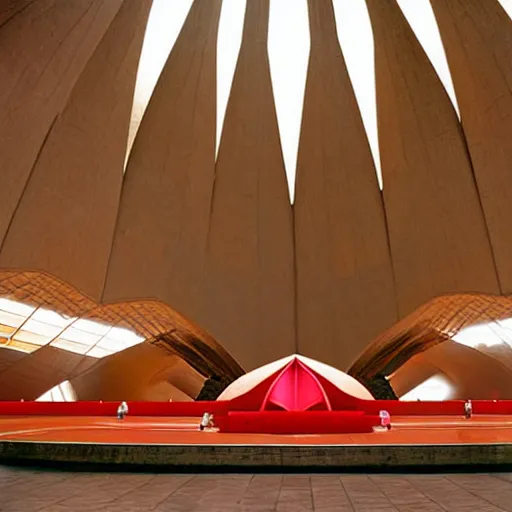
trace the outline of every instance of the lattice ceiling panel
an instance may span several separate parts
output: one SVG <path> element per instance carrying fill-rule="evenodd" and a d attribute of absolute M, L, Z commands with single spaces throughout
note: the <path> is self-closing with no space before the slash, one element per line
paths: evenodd
<path fill-rule="evenodd" d="M 0 347 L 30 353 L 48 345 L 90 357 L 101 358 L 111 355 L 147 340 L 183 357 L 188 363 L 206 375 L 218 374 L 236 378 L 244 371 L 210 335 L 187 320 L 164 304 L 154 301 L 144 301 L 99 305 L 69 286 L 45 274 L 34 272 L 0 272 Z"/>
<path fill-rule="evenodd" d="M 494 323 L 498 326 L 500 322 L 512 318 L 512 297 L 508 297 L 472 294 L 455 294 L 434 299 L 426 304 L 382 334 L 369 345 L 350 369 L 350 373 L 361 378 L 367 378 L 379 373 L 390 374 L 415 355 L 428 349 L 443 341 L 450 339 L 457 341 L 457 335 L 466 329 L 480 325 Z M 504 344 L 509 337 L 503 335 Z"/>

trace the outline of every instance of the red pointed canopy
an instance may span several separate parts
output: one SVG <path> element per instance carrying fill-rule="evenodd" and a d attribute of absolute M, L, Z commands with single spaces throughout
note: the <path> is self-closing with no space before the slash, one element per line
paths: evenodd
<path fill-rule="evenodd" d="M 278 410 L 291 411 L 355 409 L 359 400 L 373 400 L 371 394 L 357 381 L 348 375 L 334 368 L 302 356 L 294 355 L 257 369 L 243 376 L 229 386 L 218 399 L 231 401 L 230 410 Z"/>
<path fill-rule="evenodd" d="M 319 380 L 311 370 L 303 363 L 295 357 L 279 374 L 269 388 L 260 409 L 264 410 L 272 408 L 268 406 L 274 405 L 288 411 L 304 411 L 313 408 L 332 410 L 328 397 Z"/>

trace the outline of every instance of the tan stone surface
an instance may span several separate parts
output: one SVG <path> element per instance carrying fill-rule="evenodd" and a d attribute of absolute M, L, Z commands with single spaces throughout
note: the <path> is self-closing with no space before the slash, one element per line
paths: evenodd
<path fill-rule="evenodd" d="M 3 348 L 0 351 L 0 372 L 7 368 L 20 359 L 21 359 L 26 355 L 22 352 Z"/>
<path fill-rule="evenodd" d="M 267 15 L 265 3 L 249 2 L 244 40 L 229 104 L 213 185 L 215 150 L 215 50 L 220 3 L 196 1 L 167 63 L 139 130 L 129 162 L 121 202 L 121 208 L 104 295 L 106 301 L 137 297 L 158 297 L 210 332 L 238 361 L 253 367 L 294 351 L 293 316 L 293 255 L 290 208 L 273 101 L 266 49 Z"/>
<path fill-rule="evenodd" d="M 41 149 L 5 239 L 0 255 L 0 267 L 5 268 L 32 269 L 47 272 L 71 284 L 94 299 L 99 301 L 103 289 L 118 208 L 137 68 L 150 7 L 153 0 L 139 0 L 124 3 L 79 78 L 62 113 L 57 117 Z"/>
<path fill-rule="evenodd" d="M 297 171 L 294 209 L 297 288 L 297 332 L 299 352 L 346 369 L 371 340 L 396 321 L 396 302 L 382 198 L 367 138 L 337 36 L 332 1 L 309 0 L 311 44 Z"/>
<path fill-rule="evenodd" d="M 64 105 L 75 82 L 91 54 L 121 5 L 121 0 L 38 0 L 29 4 L 8 22 L 0 27 L 0 187 L 2 191 L 2 200 L 0 204 L 0 242 L 2 242 L 44 140 L 57 115 Z"/>
<path fill-rule="evenodd" d="M 216 55 L 217 33 L 221 4 L 220 0 L 195 0 L 185 23 L 160 77 L 137 134 L 126 171 L 109 269 L 103 298 L 106 302 L 134 298 L 159 298 L 196 322 L 197 292 L 202 291 L 200 277 L 206 248 L 215 160 L 216 120 Z"/>
<path fill-rule="evenodd" d="M 248 0 L 242 44 L 227 109 L 217 161 L 209 232 L 204 295 L 201 312 L 196 319 L 198 323 L 211 332 L 244 367 L 249 370 L 295 352 L 294 311 L 294 279 L 292 217 L 274 103 L 267 50 L 269 0 Z"/>
<path fill-rule="evenodd" d="M 509 221 L 512 217 L 512 182 L 511 175 L 512 145 L 509 140 L 512 129 L 512 22 L 497 0 L 431 0 L 432 5 L 439 25 L 451 72 L 478 187 L 492 244 L 502 291 L 505 295 L 512 293 L 512 232 Z"/>
<path fill-rule="evenodd" d="M 379 140 L 383 175 L 385 204 L 400 316 L 404 316 L 431 298 L 445 293 L 464 292 L 499 293 L 499 286 L 486 228 L 463 135 L 456 114 L 440 81 L 400 10 L 395 0 L 367 0 L 374 32 L 375 46 Z"/>
<path fill-rule="evenodd" d="M 0 0 L 0 27 L 14 18 L 17 14 L 21 12 L 36 0 Z"/>
<path fill-rule="evenodd" d="M 215 511 L 248 512 L 466 512 L 472 510 L 483 512 L 500 512 L 512 510 L 512 477 L 511 473 L 390 474 L 260 474 L 246 474 L 114 473 L 42 471 L 38 469 L 2 466 L 0 470 L 0 489 L 3 509 L 7 512 L 37 510 L 43 512 L 73 512 L 91 510 L 102 512 L 182 511 L 191 512 Z"/>

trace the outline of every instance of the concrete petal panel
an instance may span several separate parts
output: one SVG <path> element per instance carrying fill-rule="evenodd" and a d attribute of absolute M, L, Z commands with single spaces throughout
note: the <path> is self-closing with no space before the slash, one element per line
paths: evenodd
<path fill-rule="evenodd" d="M 185 23 L 160 77 L 137 134 L 130 157 L 123 186 L 120 208 L 103 299 L 108 302 L 133 298 L 158 298 L 195 321 L 197 294 L 206 247 L 215 159 L 216 121 L 216 55 L 217 33 L 221 4 L 221 0 L 195 0 Z"/>
<path fill-rule="evenodd" d="M 248 370 L 295 352 L 293 233 L 291 209 L 275 110 L 267 49 L 269 0 L 248 0 L 242 44 L 227 109 L 217 161 L 209 231 L 203 305 L 199 316 L 189 315 L 210 332 Z"/>
<path fill-rule="evenodd" d="M 341 368 L 347 368 L 370 341 L 396 321 L 396 303 L 382 197 L 378 186 L 375 169 L 358 107 L 337 36 L 332 0 L 309 0 L 311 47 L 298 160 L 294 209 L 297 286 L 297 331 L 299 352 Z"/>
<path fill-rule="evenodd" d="M 96 300 L 101 298 L 118 208 L 137 68 L 151 0 L 124 3 L 90 59 L 72 91 L 67 105 L 52 126 L 34 166 L 0 252 L 0 268 L 34 269 L 47 272 L 69 283 Z"/>
<path fill-rule="evenodd" d="M 464 137 L 455 112 L 445 91 L 431 64 L 401 12 L 395 0 L 367 0 L 374 32 L 375 48 L 379 139 L 384 186 L 383 190 L 400 317 L 406 315 L 433 297 L 448 293 L 461 292 L 500 293 L 499 286 L 488 235 Z"/>
<path fill-rule="evenodd" d="M 36 0 L 3 0 L 0 4 L 0 27 L 9 21 L 35 1 Z"/>
<path fill-rule="evenodd" d="M 511 171 L 512 153 L 511 135 L 512 130 L 512 21 L 497 0 L 431 0 L 446 52 L 461 114 L 462 124 L 467 141 L 495 257 L 501 288 L 504 294 L 512 294 L 512 232 L 509 221 L 512 217 L 512 175 Z"/>
<path fill-rule="evenodd" d="M 39 0 L 30 3 L 7 22 L 0 26 L 0 186 L 3 198 L 0 204 L 0 242 L 3 240 L 28 178 L 46 137 L 57 115 L 65 104 L 72 88 L 90 56 L 121 5 L 123 0 Z"/>

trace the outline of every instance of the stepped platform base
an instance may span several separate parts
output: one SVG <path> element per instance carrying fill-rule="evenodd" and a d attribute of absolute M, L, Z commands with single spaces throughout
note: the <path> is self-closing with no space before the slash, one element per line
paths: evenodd
<path fill-rule="evenodd" d="M 394 417 L 391 431 L 382 430 L 367 434 L 290 435 L 225 434 L 214 431 L 198 431 L 199 418 L 156 418 L 128 417 L 123 421 L 102 417 L 0 417 L 0 463 L 46 463 L 99 464 L 198 469 L 202 468 L 247 469 L 252 468 L 345 470 L 352 469 L 433 468 L 488 466 L 512 466 L 512 416 L 474 416 L 470 421 L 460 417 Z"/>

